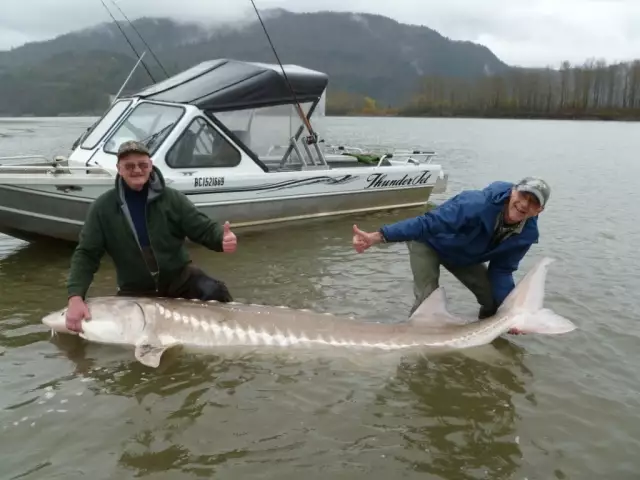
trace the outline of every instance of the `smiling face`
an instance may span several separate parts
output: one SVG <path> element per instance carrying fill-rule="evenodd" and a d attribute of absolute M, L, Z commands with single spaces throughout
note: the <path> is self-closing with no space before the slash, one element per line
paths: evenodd
<path fill-rule="evenodd" d="M 141 153 L 133 152 L 121 157 L 117 165 L 118 172 L 127 185 L 133 190 L 140 191 L 148 181 L 152 171 L 152 160 L 148 155 Z"/>
<path fill-rule="evenodd" d="M 536 196 L 531 193 L 518 191 L 514 188 L 512 189 L 508 204 L 505 211 L 505 222 L 509 224 L 518 223 L 528 218 L 536 216 L 542 212 L 544 208 L 540 204 Z"/>

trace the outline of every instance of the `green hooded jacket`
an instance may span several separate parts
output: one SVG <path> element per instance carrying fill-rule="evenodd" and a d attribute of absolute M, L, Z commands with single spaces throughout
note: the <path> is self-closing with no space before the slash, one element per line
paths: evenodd
<path fill-rule="evenodd" d="M 151 273 L 156 269 L 149 266 L 138 241 L 134 226 L 125 201 L 122 177 L 116 176 L 115 187 L 104 193 L 94 201 L 89 210 L 79 237 L 79 242 L 72 256 L 67 284 L 68 296 L 80 296 L 84 299 L 105 252 L 115 263 L 118 287 L 125 291 L 145 291 L 166 292 L 170 285 L 178 278 L 191 261 L 184 241 L 185 237 L 214 251 L 222 252 L 223 227 L 206 216 L 181 192 L 166 186 L 161 172 L 154 166 L 149 181 L 146 215 L 148 234 L 158 269 L 157 276 Z"/>

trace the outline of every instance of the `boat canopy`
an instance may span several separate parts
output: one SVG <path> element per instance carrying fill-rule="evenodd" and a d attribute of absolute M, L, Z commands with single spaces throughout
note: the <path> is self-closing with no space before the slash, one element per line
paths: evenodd
<path fill-rule="evenodd" d="M 328 75 L 296 65 L 284 65 L 285 72 L 295 94 L 295 99 L 283 74 L 280 65 L 254 62 L 247 62 L 229 59 L 215 59 L 198 64 L 180 73 L 146 88 L 132 95 L 149 100 L 190 104 L 211 113 L 281 105 L 294 104 L 296 99 L 300 103 L 310 102 L 315 103 L 321 97 L 328 83 Z"/>

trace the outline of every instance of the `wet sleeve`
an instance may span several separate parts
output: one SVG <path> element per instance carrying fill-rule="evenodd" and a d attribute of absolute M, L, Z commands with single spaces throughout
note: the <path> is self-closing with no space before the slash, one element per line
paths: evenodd
<path fill-rule="evenodd" d="M 96 273 L 99 269 L 100 263 L 105 251 L 105 246 L 104 237 L 100 221 L 97 204 L 94 202 L 90 208 L 79 236 L 79 241 L 72 255 L 67 284 L 68 297 L 76 296 L 80 296 L 84 299 Z"/>
<path fill-rule="evenodd" d="M 500 306 L 515 286 L 513 274 L 518 268 L 520 262 L 529 250 L 531 245 L 527 245 L 513 252 L 509 255 L 505 257 L 491 261 L 488 268 L 488 273 L 492 287 L 493 295 L 497 307 Z"/>
<path fill-rule="evenodd" d="M 383 226 L 380 231 L 386 241 L 391 242 L 417 241 L 424 240 L 430 235 L 435 235 L 441 233 L 456 233 L 465 225 L 476 218 L 483 201 L 479 196 L 480 192 L 474 191 L 465 191 L 448 200 L 438 207 L 423 215 L 405 220 L 392 224 Z"/>
<path fill-rule="evenodd" d="M 212 220 L 203 213 L 197 209 L 195 205 L 182 193 L 177 191 L 175 192 L 180 218 L 181 226 L 184 233 L 190 240 L 212 250 L 219 252 L 223 251 L 222 245 L 223 231 L 223 226 L 218 222 Z"/>

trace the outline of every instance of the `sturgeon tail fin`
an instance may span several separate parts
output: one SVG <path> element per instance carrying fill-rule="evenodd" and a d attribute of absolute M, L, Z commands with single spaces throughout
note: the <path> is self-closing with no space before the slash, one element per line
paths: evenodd
<path fill-rule="evenodd" d="M 546 257 L 538 261 L 534 266 L 517 285 L 507 297 L 498 310 L 497 315 L 509 315 L 514 317 L 515 323 L 513 327 L 524 333 L 533 333 L 553 335 L 571 332 L 577 328 L 572 321 L 543 306 L 544 300 L 546 278 L 549 265 L 554 261 L 554 259 Z"/>

